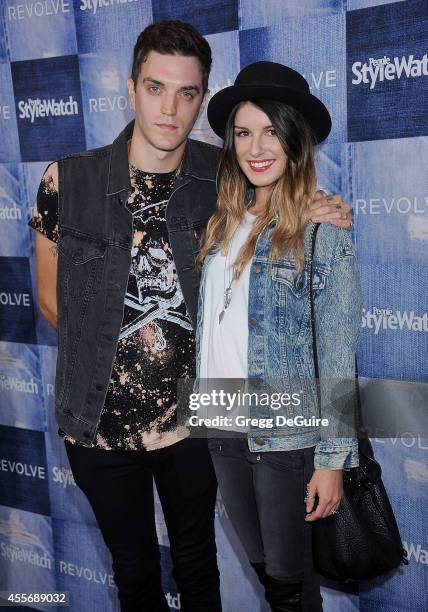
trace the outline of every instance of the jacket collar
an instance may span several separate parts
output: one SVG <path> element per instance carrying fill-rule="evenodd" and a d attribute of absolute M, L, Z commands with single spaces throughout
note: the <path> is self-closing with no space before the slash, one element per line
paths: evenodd
<path fill-rule="evenodd" d="M 123 191 L 130 191 L 129 165 L 128 158 L 128 148 L 127 143 L 132 137 L 135 121 L 133 119 L 124 129 L 113 142 L 111 146 L 107 186 L 107 196 L 114 195 Z M 212 164 L 205 157 L 201 148 L 203 144 L 188 138 L 186 145 L 180 175 L 185 176 L 191 176 L 201 179 L 213 179 L 214 174 Z"/>
<path fill-rule="evenodd" d="M 129 163 L 128 160 L 128 141 L 132 136 L 134 125 L 134 120 L 129 123 L 113 142 L 111 146 L 107 184 L 107 191 L 106 195 L 110 196 L 125 191 L 130 191 Z"/>

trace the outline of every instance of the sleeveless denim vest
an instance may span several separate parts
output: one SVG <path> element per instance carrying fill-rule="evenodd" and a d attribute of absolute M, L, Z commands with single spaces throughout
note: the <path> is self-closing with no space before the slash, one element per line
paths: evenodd
<path fill-rule="evenodd" d="M 124 302 L 130 268 L 133 227 L 131 214 L 125 207 L 130 191 L 127 142 L 132 136 L 134 122 L 131 122 L 111 145 L 59 159 L 59 223 L 57 296 L 58 308 L 58 353 L 55 387 L 55 414 L 60 429 L 82 443 L 90 444 L 94 440 L 109 383 L 124 312 Z M 192 321 L 196 326 L 199 275 L 195 269 L 194 261 L 200 235 L 216 205 L 216 188 L 215 177 L 219 148 L 188 139 L 181 169 L 166 209 L 166 220 L 173 255 L 186 306 Z"/>

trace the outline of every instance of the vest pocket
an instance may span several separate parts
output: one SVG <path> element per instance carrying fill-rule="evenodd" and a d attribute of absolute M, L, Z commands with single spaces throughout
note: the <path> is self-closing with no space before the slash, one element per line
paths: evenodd
<path fill-rule="evenodd" d="M 89 240 L 79 236 L 69 235 L 65 235 L 60 238 L 58 245 L 59 257 L 59 266 L 58 277 L 60 284 L 66 292 L 69 298 L 80 298 L 84 296 L 93 295 L 98 292 L 102 278 L 106 248 L 106 244 L 100 241 Z"/>

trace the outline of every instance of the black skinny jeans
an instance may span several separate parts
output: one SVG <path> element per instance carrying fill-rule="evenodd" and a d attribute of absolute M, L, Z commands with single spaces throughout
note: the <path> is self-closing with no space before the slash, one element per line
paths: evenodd
<path fill-rule="evenodd" d="M 302 611 L 307 612 L 322 612 L 322 601 L 318 576 L 314 570 L 312 556 L 311 524 L 304 521 L 306 512 L 304 502 L 306 487 L 314 471 L 314 447 L 289 451 L 275 451 L 255 453 L 249 450 L 246 438 L 225 437 L 209 439 L 208 443 L 213 461 L 222 498 L 231 521 L 249 559 L 252 564 L 265 566 L 266 575 L 281 581 L 302 584 Z"/>
<path fill-rule="evenodd" d="M 181 596 L 181 608 L 183 612 L 221 612 L 221 607 L 214 527 L 214 513 L 217 487 L 215 475 L 205 439 L 186 439 L 165 448 L 151 451 L 109 451 L 84 447 L 64 442 L 75 481 L 88 498 L 105 541 L 112 555 L 114 577 L 118 590 L 122 612 L 168 612 L 168 606 L 161 585 L 160 555 L 155 525 L 153 486 L 154 479 L 162 506 L 170 542 L 174 578 Z"/>

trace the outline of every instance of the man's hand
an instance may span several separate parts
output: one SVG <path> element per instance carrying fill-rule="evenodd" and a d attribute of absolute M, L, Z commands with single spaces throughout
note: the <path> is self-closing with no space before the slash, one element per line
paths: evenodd
<path fill-rule="evenodd" d="M 311 522 L 328 516 L 336 511 L 341 499 L 343 492 L 343 474 L 342 470 L 324 469 L 315 470 L 307 487 L 307 493 L 305 501 L 307 515 L 304 521 Z M 313 511 L 316 497 L 318 497 L 318 504 L 315 510 Z"/>
<path fill-rule="evenodd" d="M 309 218 L 314 222 L 329 222 L 333 225 L 347 229 L 352 228 L 352 216 L 351 207 L 343 201 L 340 195 L 327 195 L 322 190 L 316 192 L 315 196 L 309 210 Z"/>

